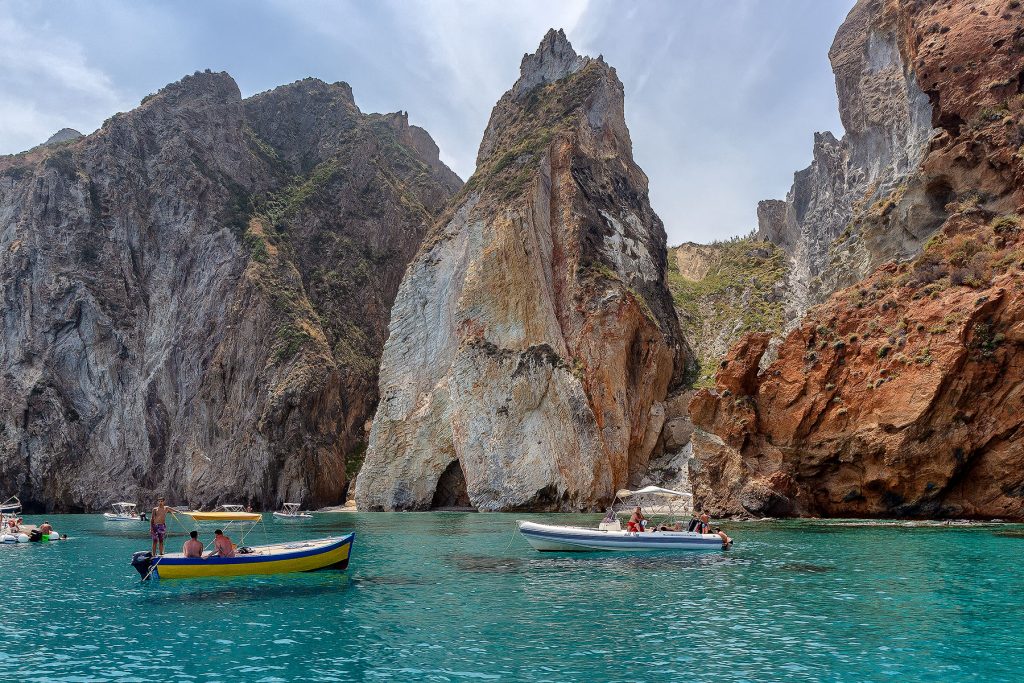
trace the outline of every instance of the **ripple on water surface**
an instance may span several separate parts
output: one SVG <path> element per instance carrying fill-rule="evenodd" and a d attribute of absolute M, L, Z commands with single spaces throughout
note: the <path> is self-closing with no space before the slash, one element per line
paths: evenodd
<path fill-rule="evenodd" d="M 738 542 L 732 550 L 684 554 L 540 554 L 513 535 L 514 515 L 434 514 L 321 515 L 306 525 L 267 523 L 268 541 L 357 531 L 351 570 L 286 576 L 141 583 L 128 562 L 131 551 L 149 546 L 144 528 L 114 528 L 97 516 L 50 516 L 56 527 L 74 537 L 66 543 L 0 546 L 0 573 L 8 590 L 0 680 L 38 681 L 211 680 L 637 681 L 1016 680 L 1024 662 L 1020 527 L 791 522 L 725 525 Z M 593 516 L 534 516 L 566 523 L 593 522 Z"/>

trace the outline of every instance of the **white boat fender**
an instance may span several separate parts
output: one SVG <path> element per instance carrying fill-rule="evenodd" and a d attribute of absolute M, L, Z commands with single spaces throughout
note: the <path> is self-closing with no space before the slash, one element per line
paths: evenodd
<path fill-rule="evenodd" d="M 19 533 L 17 536 L 17 542 L 22 543 L 26 543 L 30 540 L 28 535 L 24 533 Z"/>
<path fill-rule="evenodd" d="M 3 534 L 0 538 L 0 543 L 9 544 L 17 543 L 17 537 L 12 534 Z"/>

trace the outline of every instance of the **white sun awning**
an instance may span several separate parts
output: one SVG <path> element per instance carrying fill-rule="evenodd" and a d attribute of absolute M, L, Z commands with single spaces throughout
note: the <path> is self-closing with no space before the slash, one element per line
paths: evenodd
<path fill-rule="evenodd" d="M 692 494 L 654 486 L 648 486 L 637 490 L 620 489 L 617 493 L 617 497 L 624 498 L 639 495 L 653 495 L 667 497 L 692 498 Z"/>

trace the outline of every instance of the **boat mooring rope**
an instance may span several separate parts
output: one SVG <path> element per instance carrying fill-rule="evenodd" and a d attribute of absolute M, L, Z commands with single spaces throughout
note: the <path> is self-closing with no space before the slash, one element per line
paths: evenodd
<path fill-rule="evenodd" d="M 507 553 L 515 539 L 516 535 L 518 531 L 518 527 L 514 527 L 510 539 L 503 552 L 503 554 L 507 554 Z"/>
<path fill-rule="evenodd" d="M 163 558 L 162 555 L 157 558 L 155 562 L 152 563 L 150 568 L 145 577 L 143 577 L 142 581 L 148 580 L 155 570 L 157 566 Z"/>

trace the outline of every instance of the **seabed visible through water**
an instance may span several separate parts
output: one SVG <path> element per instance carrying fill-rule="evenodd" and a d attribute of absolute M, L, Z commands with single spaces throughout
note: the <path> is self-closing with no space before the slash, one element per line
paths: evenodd
<path fill-rule="evenodd" d="M 52 515 L 47 518 L 70 542 L 0 546 L 0 577 L 5 590 L 0 681 L 335 681 L 1018 681 L 1024 671 L 1024 525 L 914 525 L 812 520 L 722 524 L 737 541 L 733 550 L 683 554 L 540 554 L 515 535 L 514 519 L 594 524 L 600 515 L 524 515 L 449 513 L 318 514 L 311 523 L 277 522 L 266 514 L 268 542 L 356 531 L 351 567 L 346 572 L 141 583 L 129 563 L 131 551 L 149 548 L 148 524 L 105 522 L 100 515 Z M 178 550 L 185 536 L 170 536 L 167 548 Z M 265 542 L 259 529 L 246 542 Z"/>

